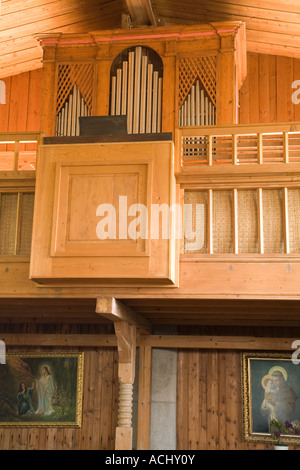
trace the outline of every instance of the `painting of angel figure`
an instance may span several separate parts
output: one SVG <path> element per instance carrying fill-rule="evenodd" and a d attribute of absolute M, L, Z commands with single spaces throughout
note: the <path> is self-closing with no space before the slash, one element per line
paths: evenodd
<path fill-rule="evenodd" d="M 243 376 L 243 407 L 244 437 L 248 440 L 266 441 L 272 438 L 273 426 L 275 423 L 285 428 L 287 427 L 289 432 L 284 436 L 286 440 L 290 439 L 299 444 L 300 440 L 300 369 L 299 365 L 292 362 L 290 354 L 282 353 L 244 353 L 242 362 Z"/>
<path fill-rule="evenodd" d="M 74 353 L 64 354 L 60 353 L 38 354 L 6 354 L 6 364 L 0 365 L 0 426 L 68 426 L 81 427 L 82 400 L 83 360 L 83 353 Z"/>

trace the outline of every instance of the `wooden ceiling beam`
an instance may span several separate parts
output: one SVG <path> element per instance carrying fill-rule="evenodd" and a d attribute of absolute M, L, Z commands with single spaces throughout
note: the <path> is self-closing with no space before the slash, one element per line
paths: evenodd
<path fill-rule="evenodd" d="M 132 21 L 132 26 L 157 26 L 157 21 L 154 14 L 152 6 L 151 0 L 125 0 L 126 7 L 128 11 Z"/>

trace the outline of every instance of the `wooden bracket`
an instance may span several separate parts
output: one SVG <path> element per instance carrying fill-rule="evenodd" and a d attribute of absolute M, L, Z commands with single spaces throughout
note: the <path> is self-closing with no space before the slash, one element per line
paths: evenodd
<path fill-rule="evenodd" d="M 131 325 L 135 325 L 141 334 L 150 334 L 152 328 L 150 322 L 142 316 L 138 314 L 130 308 L 125 305 L 120 301 L 112 297 L 98 297 L 96 307 L 96 312 L 102 316 L 114 322 L 123 321 L 127 322 Z"/>

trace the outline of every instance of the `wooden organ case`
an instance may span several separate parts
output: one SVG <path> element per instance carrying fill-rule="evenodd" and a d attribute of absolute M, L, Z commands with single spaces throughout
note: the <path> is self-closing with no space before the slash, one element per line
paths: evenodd
<path fill-rule="evenodd" d="M 246 72 L 245 28 L 242 22 L 183 27 L 141 28 L 127 30 L 101 31 L 78 35 L 62 34 L 39 35 L 39 39 L 44 52 L 43 63 L 43 89 L 41 129 L 46 135 L 38 164 L 31 266 L 31 278 L 40 284 L 57 285 L 117 285 L 177 287 L 178 283 L 180 241 L 175 234 L 178 214 L 171 213 L 167 236 L 151 237 L 156 221 L 152 211 L 154 206 L 174 207 L 181 199 L 175 176 L 180 167 L 173 137 L 177 126 L 197 126 L 235 124 L 238 118 L 238 92 Z M 79 118 L 89 116 L 126 116 L 127 132 L 122 136 L 80 135 Z M 147 236 L 127 237 L 132 216 L 124 223 L 124 211 L 134 206 L 146 208 Z M 101 238 L 97 232 L 101 221 L 99 208 L 106 204 L 113 206 L 112 229 L 116 237 Z"/>

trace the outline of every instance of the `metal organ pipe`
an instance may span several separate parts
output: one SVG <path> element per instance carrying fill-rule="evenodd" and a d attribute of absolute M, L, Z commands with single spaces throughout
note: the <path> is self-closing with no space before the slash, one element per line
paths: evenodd
<path fill-rule="evenodd" d="M 90 112 L 88 107 L 84 101 L 78 88 L 76 84 L 75 84 L 68 98 L 59 112 L 56 117 L 56 136 L 79 136 L 79 116 L 89 116 Z"/>
<path fill-rule="evenodd" d="M 162 78 L 159 72 L 155 67 L 145 48 L 138 46 L 133 50 L 129 51 L 126 58 L 117 69 L 111 79 L 111 98 L 110 115 L 127 115 L 127 131 L 129 134 L 134 133 L 154 133 L 161 132 L 162 92 Z M 118 86 L 118 76 L 122 74 L 122 85 L 120 89 Z M 118 103 L 119 98 L 122 104 L 120 108 L 113 103 Z M 121 92 L 121 97 L 118 96 Z"/>
<path fill-rule="evenodd" d="M 195 126 L 215 125 L 216 121 L 216 109 L 214 105 L 206 95 L 205 97 L 205 91 L 201 88 L 199 79 L 195 84 L 191 88 L 191 89 L 184 102 L 180 108 L 179 113 L 179 126 Z"/>

